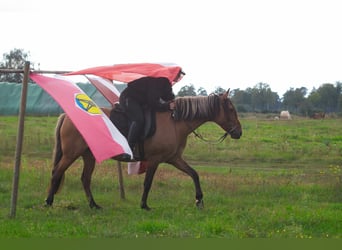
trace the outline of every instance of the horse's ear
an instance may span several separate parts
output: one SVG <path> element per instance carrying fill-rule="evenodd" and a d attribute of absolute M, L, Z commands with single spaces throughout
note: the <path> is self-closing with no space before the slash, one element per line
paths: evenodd
<path fill-rule="evenodd" d="M 224 98 L 228 98 L 230 90 L 230 88 L 223 94 L 224 96 Z"/>

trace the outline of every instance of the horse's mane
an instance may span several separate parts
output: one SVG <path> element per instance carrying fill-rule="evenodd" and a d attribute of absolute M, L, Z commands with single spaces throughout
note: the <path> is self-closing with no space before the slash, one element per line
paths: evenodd
<path fill-rule="evenodd" d="M 219 107 L 220 103 L 218 95 L 211 95 L 207 96 L 185 97 L 179 97 L 175 99 L 175 103 L 174 118 L 176 120 L 183 120 L 206 119 L 213 119 L 219 111 Z"/>

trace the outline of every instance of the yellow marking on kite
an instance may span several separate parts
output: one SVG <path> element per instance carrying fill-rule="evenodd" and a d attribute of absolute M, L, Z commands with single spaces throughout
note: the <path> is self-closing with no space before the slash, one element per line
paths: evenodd
<path fill-rule="evenodd" d="M 83 110 L 91 114 L 101 114 L 102 112 L 100 108 L 90 99 L 90 97 L 85 94 L 77 94 L 75 97 L 75 101 L 78 106 Z"/>

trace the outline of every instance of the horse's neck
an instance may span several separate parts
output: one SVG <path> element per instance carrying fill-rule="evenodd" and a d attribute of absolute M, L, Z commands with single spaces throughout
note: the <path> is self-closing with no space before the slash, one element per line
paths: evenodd
<path fill-rule="evenodd" d="M 183 124 L 184 129 L 183 130 L 186 135 L 188 135 L 198 128 L 199 127 L 208 121 L 209 120 L 196 120 L 188 121 L 184 121 L 184 126 Z"/>

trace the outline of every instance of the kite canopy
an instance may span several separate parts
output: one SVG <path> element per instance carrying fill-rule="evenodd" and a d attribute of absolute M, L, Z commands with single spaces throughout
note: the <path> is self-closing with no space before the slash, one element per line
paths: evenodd
<path fill-rule="evenodd" d="M 184 74 L 180 66 L 172 65 L 167 65 L 148 63 L 137 63 L 133 64 L 118 64 L 110 66 L 102 66 L 90 68 L 78 71 L 71 72 L 64 75 L 82 75 L 91 74 L 102 77 L 108 79 L 127 83 L 134 80 L 144 77 L 165 77 L 169 79 L 172 85 L 179 81 Z"/>
<path fill-rule="evenodd" d="M 78 130 L 88 145 L 98 163 L 116 156 L 125 154 L 132 156 L 132 152 L 126 139 L 96 104 L 93 100 L 92 100 L 76 85 L 64 78 L 59 76 L 52 77 L 31 73 L 29 77 L 54 98 L 66 113 Z"/>

